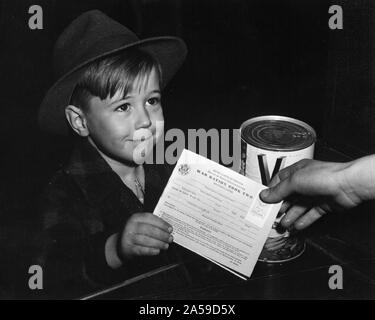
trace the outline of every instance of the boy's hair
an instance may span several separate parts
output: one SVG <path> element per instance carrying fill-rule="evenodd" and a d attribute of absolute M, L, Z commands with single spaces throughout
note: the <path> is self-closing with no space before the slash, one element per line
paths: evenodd
<path fill-rule="evenodd" d="M 120 89 L 124 97 L 132 90 L 135 80 L 139 77 L 141 83 L 148 78 L 154 67 L 158 75 L 160 86 L 162 86 L 162 72 L 161 67 L 154 57 L 144 51 L 137 49 L 128 49 L 121 53 L 109 56 L 90 64 L 84 71 L 75 88 L 71 97 L 70 103 L 84 111 L 88 110 L 88 103 L 90 98 L 94 96 L 98 97 L 102 100 L 113 97 Z"/>

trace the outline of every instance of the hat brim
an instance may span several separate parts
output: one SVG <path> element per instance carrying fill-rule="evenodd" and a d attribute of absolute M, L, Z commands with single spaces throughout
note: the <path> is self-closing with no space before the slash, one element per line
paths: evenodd
<path fill-rule="evenodd" d="M 136 47 L 145 51 L 154 56 L 161 66 L 163 79 L 162 80 L 164 87 L 174 75 L 180 67 L 185 59 L 187 54 L 187 49 L 186 44 L 179 38 L 166 36 L 164 37 L 158 37 L 141 40 L 130 44 L 119 47 L 87 60 L 65 74 L 56 81 L 46 94 L 40 106 L 38 114 L 38 122 L 41 129 L 55 134 L 66 135 L 69 131 L 65 115 L 65 109 L 69 104 L 72 92 L 86 66 L 92 62 L 123 50 Z"/>

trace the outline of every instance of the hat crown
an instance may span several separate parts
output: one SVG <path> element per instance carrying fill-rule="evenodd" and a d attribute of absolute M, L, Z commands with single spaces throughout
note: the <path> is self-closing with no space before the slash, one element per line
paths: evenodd
<path fill-rule="evenodd" d="M 102 55 L 107 52 L 115 49 L 121 46 L 130 44 L 139 41 L 138 37 L 134 33 L 124 26 L 107 16 L 99 10 L 93 10 L 84 13 L 77 18 L 66 28 L 58 39 L 55 45 L 53 58 L 54 62 L 54 70 L 57 78 L 68 72 L 76 68 L 90 60 Z"/>
<path fill-rule="evenodd" d="M 69 24 L 58 39 L 54 48 L 54 68 L 57 78 L 54 84 L 47 92 L 39 108 L 38 120 L 41 127 L 47 131 L 59 134 L 66 134 L 68 130 L 64 109 L 70 102 L 72 93 L 81 76 L 83 68 L 96 60 L 134 48 L 147 52 L 160 64 L 162 71 L 162 86 L 168 83 L 185 59 L 187 52 L 186 45 L 182 39 L 169 36 L 155 37 L 141 40 L 129 29 L 97 10 L 92 10 L 83 14 Z"/>

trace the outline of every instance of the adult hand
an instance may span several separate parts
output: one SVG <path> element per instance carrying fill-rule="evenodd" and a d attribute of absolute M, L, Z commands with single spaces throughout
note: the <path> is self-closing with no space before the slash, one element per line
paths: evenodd
<path fill-rule="evenodd" d="M 282 206 L 281 213 L 286 213 L 281 222 L 282 226 L 289 228 L 293 226 L 297 229 L 303 229 L 310 225 L 328 212 L 351 208 L 366 200 L 375 198 L 375 156 L 369 156 L 347 163 L 334 163 L 311 160 L 302 160 L 280 171 L 272 180 L 269 186 L 270 188 L 263 191 L 260 196 L 263 201 L 269 203 L 276 203 L 286 199 Z"/>

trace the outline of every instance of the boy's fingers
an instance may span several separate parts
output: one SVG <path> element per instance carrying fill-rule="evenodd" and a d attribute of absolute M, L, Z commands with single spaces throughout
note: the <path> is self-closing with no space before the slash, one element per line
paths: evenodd
<path fill-rule="evenodd" d="M 172 232 L 172 226 L 168 223 L 162 219 L 155 215 L 151 213 L 142 213 L 140 214 L 136 214 L 136 222 L 149 224 L 161 229 L 165 231 L 166 232 Z"/>
<path fill-rule="evenodd" d="M 143 256 L 152 256 L 157 255 L 160 253 L 160 249 L 153 248 L 149 247 L 140 246 L 136 246 L 133 250 L 136 255 Z"/>
<path fill-rule="evenodd" d="M 296 204 L 289 208 L 289 209 L 284 217 L 282 218 L 281 223 L 283 227 L 288 228 L 300 217 L 309 209 L 305 206 L 297 204 Z"/>
<path fill-rule="evenodd" d="M 163 241 L 141 234 L 136 234 L 133 240 L 133 243 L 138 246 L 165 250 L 168 249 L 169 245 L 169 244 Z"/>
<path fill-rule="evenodd" d="M 145 223 L 139 223 L 137 229 L 135 233 L 138 234 L 147 236 L 163 242 L 168 243 L 172 240 L 169 239 L 172 237 L 170 233 L 152 225 Z"/>

